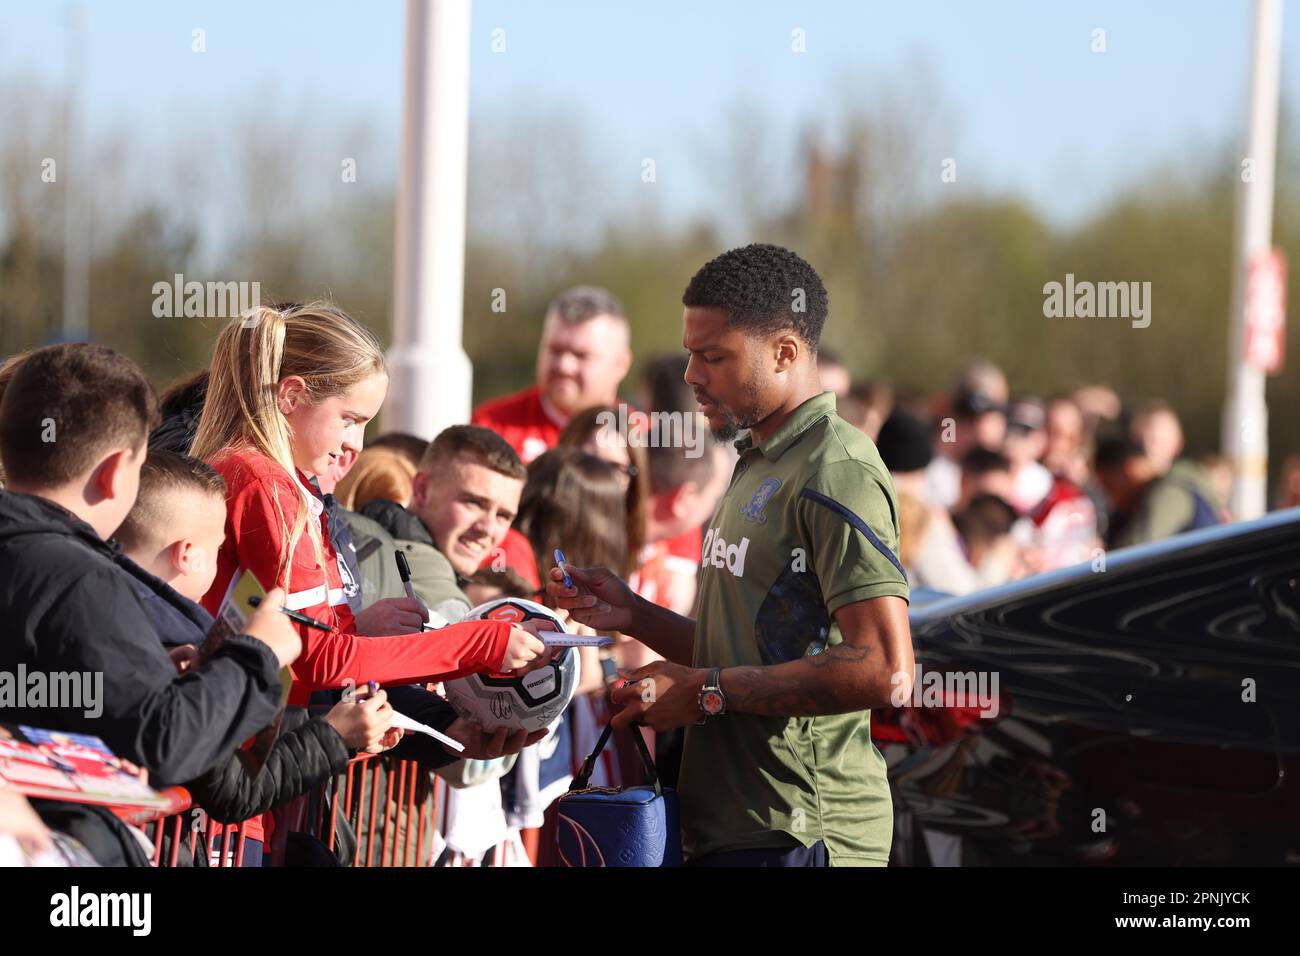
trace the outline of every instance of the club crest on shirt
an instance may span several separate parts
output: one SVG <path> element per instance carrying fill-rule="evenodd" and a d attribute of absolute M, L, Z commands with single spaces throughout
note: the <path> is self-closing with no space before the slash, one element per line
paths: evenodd
<path fill-rule="evenodd" d="M 740 513 L 745 519 L 760 524 L 765 524 L 767 519 L 764 509 L 771 498 L 780 487 L 781 481 L 774 477 L 769 477 L 762 482 L 748 503 L 741 508 Z"/>

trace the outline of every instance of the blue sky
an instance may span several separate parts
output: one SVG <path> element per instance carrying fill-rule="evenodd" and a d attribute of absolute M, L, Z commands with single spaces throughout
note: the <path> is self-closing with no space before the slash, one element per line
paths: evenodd
<path fill-rule="evenodd" d="M 789 3 L 772 0 L 662 0 L 658 2 L 569 2 L 565 0 L 476 0 L 473 17 L 471 123 L 536 103 L 571 108 L 584 118 L 592 160 L 635 177 L 642 156 L 656 157 L 663 209 L 670 218 L 708 210 L 715 197 L 699 166 L 699 144 L 717 137 L 727 107 L 741 98 L 761 105 L 770 117 L 769 135 L 779 143 L 794 143 L 806 125 L 843 107 L 849 91 L 869 103 L 879 76 L 908 77 L 908 63 L 924 62 L 953 120 L 938 132 L 933 179 L 944 156 L 957 157 L 960 181 L 979 188 L 1022 195 L 1055 220 L 1068 222 L 1136 184 L 1146 170 L 1239 137 L 1244 113 L 1251 4 L 1242 0 L 1146 0 L 1142 2 L 846 2 Z M 93 129 L 135 129 L 137 148 L 159 150 L 193 123 L 212 129 L 268 90 L 322 124 L 365 117 L 375 128 L 384 176 L 395 170 L 405 4 L 390 0 L 363 3 L 235 0 L 191 2 L 89 0 L 87 95 Z M 65 68 L 65 4 L 0 1 L 0 76 L 33 75 L 61 84 Z M 1300 20 L 1293 7 L 1284 23 L 1283 96 L 1296 102 Z M 206 30 L 206 54 L 191 52 L 191 30 Z M 505 29 L 506 53 L 491 52 L 492 30 Z M 1091 52 L 1093 29 L 1105 29 L 1106 53 Z M 806 53 L 791 52 L 795 28 L 805 31 Z"/>

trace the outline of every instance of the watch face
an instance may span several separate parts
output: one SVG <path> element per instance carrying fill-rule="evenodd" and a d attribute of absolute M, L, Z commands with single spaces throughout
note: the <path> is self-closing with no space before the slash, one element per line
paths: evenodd
<path fill-rule="evenodd" d="M 716 715 L 722 712 L 723 706 L 723 698 L 717 691 L 708 691 L 703 694 L 702 701 L 702 706 L 705 712 L 710 715 Z"/>

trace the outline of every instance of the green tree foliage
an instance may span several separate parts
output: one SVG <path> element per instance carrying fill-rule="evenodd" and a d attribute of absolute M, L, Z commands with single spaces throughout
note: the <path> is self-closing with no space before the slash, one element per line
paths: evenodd
<path fill-rule="evenodd" d="M 930 199 L 908 191 L 898 163 L 939 167 L 907 134 L 906 111 L 845 112 L 815 170 L 800 151 L 785 182 L 809 181 L 785 192 L 763 186 L 781 165 L 759 154 L 764 123 L 749 106 L 726 127 L 737 141 L 710 154 L 721 197 L 737 218 L 663 222 L 653 205 L 622 215 L 604 207 L 618 186 L 583 159 L 586 130 L 573 116 L 555 111 L 476 125 L 472 149 L 465 293 L 465 346 L 475 365 L 475 402 L 531 382 L 539 330 L 547 300 L 570 283 L 603 283 L 626 301 L 637 358 L 680 348 L 680 292 L 697 266 L 735 241 L 768 240 L 795 247 L 823 272 L 833 307 L 826 337 L 860 378 L 879 376 L 930 391 L 946 390 L 956 369 L 973 354 L 991 358 L 1007 370 L 1014 390 L 1048 395 L 1087 383 L 1108 383 L 1130 402 L 1165 397 L 1182 412 L 1193 452 L 1217 448 L 1225 375 L 1232 241 L 1241 163 L 1231 150 L 1195 150 L 1177 163 L 1136 169 L 1131 182 L 1098 202 L 1094 216 L 1065 228 L 1022 201 L 961 185 Z M 93 236 L 90 305 L 91 335 L 135 356 L 162 385 L 204 364 L 219 319 L 154 319 L 152 285 L 180 273 L 202 280 L 258 280 L 265 300 L 330 296 L 387 337 L 390 325 L 394 217 L 391 179 L 369 175 L 340 187 L 336 158 L 358 150 L 308 148 L 309 130 L 286 124 L 285 137 L 235 136 L 222 145 L 237 156 L 236 173 L 168 194 L 166 201 L 135 201 L 118 190 L 121 140 L 97 158 L 89 224 Z M 62 305 L 62 187 L 41 181 L 41 158 L 57 153 L 56 100 L 46 90 L 0 85 L 0 195 L 0 355 L 39 345 L 57 336 Z M 1045 318 L 1043 286 L 1069 273 L 1079 280 L 1151 282 L 1152 325 L 1136 330 L 1126 320 Z M 1271 461 L 1300 447 L 1300 333 L 1291 322 L 1285 371 L 1269 381 Z M 1300 153 L 1284 120 L 1273 232 L 1292 265 L 1300 262 L 1300 196 L 1294 185 Z M 218 243 L 198 193 L 234 214 L 235 227 Z M 295 184 L 305 169 L 333 184 L 313 193 Z M 755 169 L 728 177 L 717 164 L 743 164 L 752 155 Z M 178 169 L 205 169 L 205 157 L 177 155 Z M 269 145 L 295 141 L 299 163 Z M 370 134 L 348 130 L 350 145 Z"/>

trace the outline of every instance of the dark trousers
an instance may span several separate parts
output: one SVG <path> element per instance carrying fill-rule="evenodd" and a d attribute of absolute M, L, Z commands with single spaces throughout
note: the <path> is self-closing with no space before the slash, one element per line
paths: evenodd
<path fill-rule="evenodd" d="M 829 859 L 824 842 L 820 841 L 809 847 L 797 846 L 790 848 L 767 848 L 720 852 L 689 860 L 687 866 L 718 867 L 829 867 Z"/>

